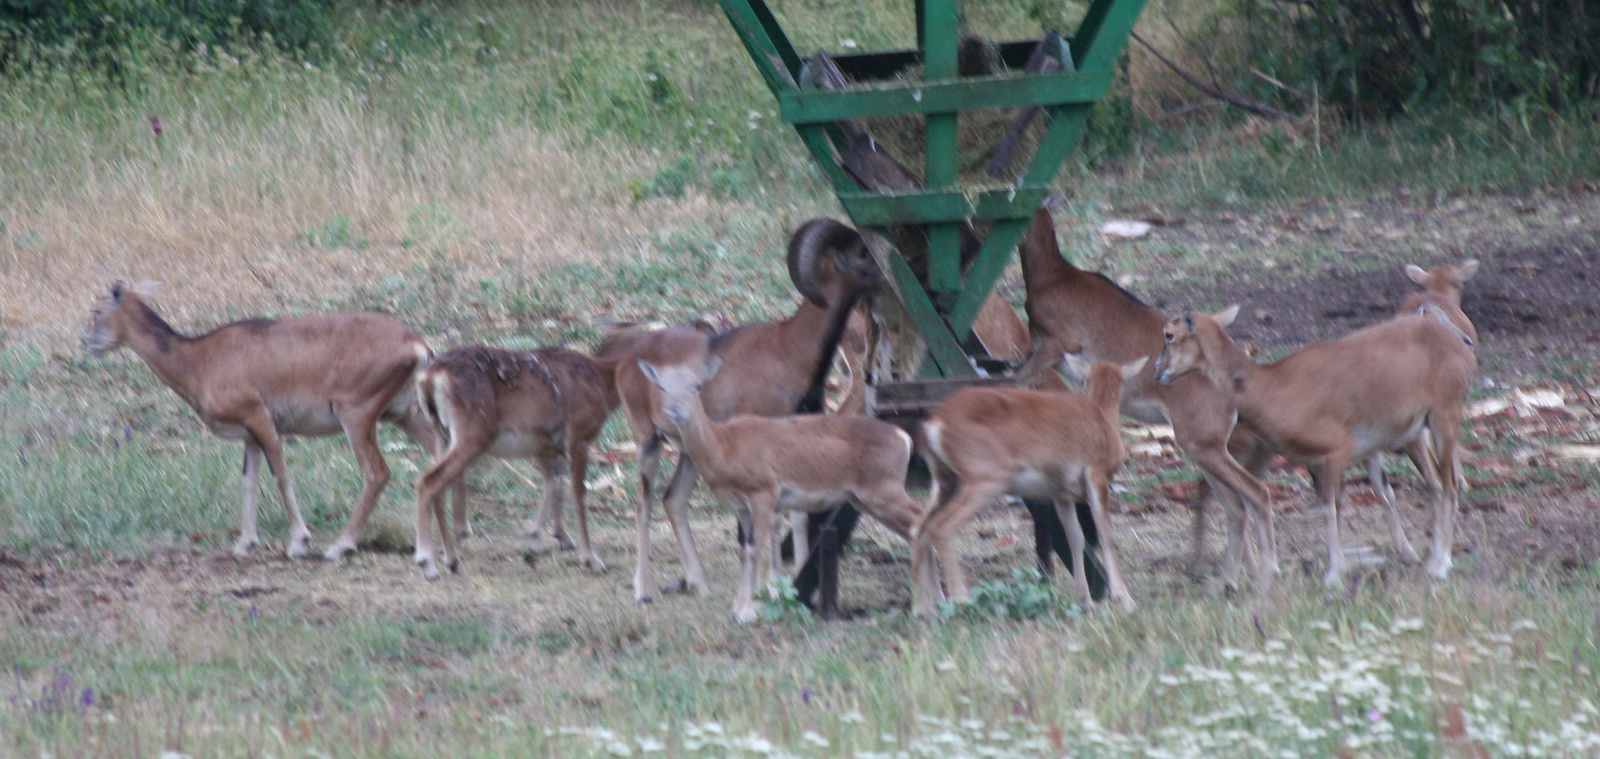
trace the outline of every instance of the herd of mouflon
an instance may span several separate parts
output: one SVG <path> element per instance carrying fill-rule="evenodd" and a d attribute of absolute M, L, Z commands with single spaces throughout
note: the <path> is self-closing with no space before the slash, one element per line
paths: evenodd
<path fill-rule="evenodd" d="M 473 344 L 438 353 L 396 317 L 373 312 L 237 321 L 196 337 L 178 333 L 151 307 L 151 287 L 116 284 L 96 299 L 86 348 L 96 356 L 126 346 L 192 407 L 212 434 L 244 443 L 242 524 L 233 551 L 242 556 L 257 545 L 258 478 L 267 464 L 289 516 L 288 556 L 305 557 L 311 540 L 282 450 L 284 437 L 345 434 L 362 471 L 362 487 L 346 527 L 322 554 L 333 561 L 353 551 L 391 473 L 376 439 L 379 421 L 397 425 L 434 460 L 417 482 L 415 563 L 428 580 L 460 569 L 459 540 L 472 535 L 463 474 L 482 456 L 532 459 L 545 477 L 541 505 L 528 531 L 530 552 L 572 546 L 590 571 L 606 571 L 589 538 L 584 482 L 592 444 L 620 405 L 636 446 L 639 469 L 634 595 L 642 603 L 662 589 L 704 593 L 707 581 L 688 519 L 688 499 L 698 479 L 739 518 L 740 573 L 733 614 L 750 622 L 782 567 L 775 519 L 790 517 L 797 566 L 806 554 L 806 517 L 853 507 L 906 539 L 910 545 L 913 610 L 922 613 L 970 595 L 956 537 L 973 515 L 1006 496 L 1053 502 L 1067 531 L 1075 595 L 1089 602 L 1084 562 L 1085 530 L 1075 505 L 1086 504 L 1100 542 L 1109 600 L 1130 608 L 1133 598 L 1121 575 L 1109 515 L 1110 483 L 1125 460 L 1118 416 L 1171 425 L 1177 444 L 1203 472 L 1194 539 L 1200 552 L 1208 502 L 1222 502 L 1228 542 L 1218 580 L 1237 588 L 1241 565 L 1263 591 L 1280 572 L 1269 492 L 1260 477 L 1275 456 L 1306 467 L 1326 518 L 1327 586 L 1344 581 L 1337 506 L 1345 470 L 1363 463 L 1384 506 L 1397 559 L 1424 562 L 1408 540 L 1381 457 L 1403 452 L 1426 482 L 1433 514 L 1426 571 L 1441 581 L 1449 575 L 1457 497 L 1464 484 L 1458 441 L 1465 399 L 1476 367 L 1476 330 L 1460 308 L 1461 290 L 1479 267 L 1475 260 L 1405 273 L 1422 288 L 1399 305 L 1392 319 L 1259 365 L 1226 332 L 1239 307 L 1167 317 L 1098 273 L 1077 269 L 1061 256 L 1050 211 L 1039 209 L 1020 248 L 1031 349 L 1013 387 L 967 387 L 945 399 L 912 433 L 861 413 L 862 355 L 872 323 L 864 305 L 886 285 L 880 266 L 857 230 L 829 218 L 810 219 L 794 233 L 787 252 L 788 271 L 802 301 L 788 319 L 717 330 L 702 322 L 680 327 L 615 326 L 592 355 L 556 346 L 525 352 Z M 681 550 L 684 576 L 659 587 L 651 577 L 648 524 L 659 496 Z M 834 413 L 823 413 L 825 381 L 837 353 L 853 362 L 853 395 Z M 933 487 L 925 504 L 906 492 L 907 472 L 914 455 L 926 461 Z M 666 443 L 680 451 L 676 468 L 664 482 L 657 477 Z M 569 488 L 577 524 L 571 534 L 562 523 L 562 506 Z M 1085 385 L 1082 394 L 1061 383 L 1056 370 Z"/>

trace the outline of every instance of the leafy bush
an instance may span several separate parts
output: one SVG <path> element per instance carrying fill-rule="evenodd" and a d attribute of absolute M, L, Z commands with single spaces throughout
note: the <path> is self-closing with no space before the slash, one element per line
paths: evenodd
<path fill-rule="evenodd" d="M 1251 39 L 1246 54 L 1292 80 L 1317 83 L 1324 100 L 1355 116 L 1390 115 L 1418 105 L 1469 105 L 1500 102 L 1522 112 L 1533 106 L 1561 109 L 1600 96 L 1600 17 L 1589 0 L 1320 0 L 1290 3 L 1244 0 L 1238 10 L 1247 22 Z"/>
<path fill-rule="evenodd" d="M 19 53 L 27 46 L 70 50 L 74 56 L 113 70 L 130 51 L 151 45 L 172 44 L 190 50 L 202 44 L 217 48 L 259 44 L 295 52 L 313 52 L 328 45 L 334 20 L 332 0 L 0 0 L 0 69 L 19 60 Z"/>
<path fill-rule="evenodd" d="M 940 609 L 945 616 L 969 621 L 1024 620 L 1076 613 L 1076 606 L 1060 595 L 1045 576 L 1036 567 L 1013 569 L 1011 582 L 996 580 L 979 583 L 973 588 L 969 602 L 944 604 Z"/>
<path fill-rule="evenodd" d="M 777 595 L 765 601 L 761 608 L 760 615 L 762 620 L 769 623 L 786 623 L 791 622 L 809 624 L 814 622 L 815 618 L 809 608 L 802 604 L 792 580 L 786 576 L 779 576 L 772 581 Z"/>

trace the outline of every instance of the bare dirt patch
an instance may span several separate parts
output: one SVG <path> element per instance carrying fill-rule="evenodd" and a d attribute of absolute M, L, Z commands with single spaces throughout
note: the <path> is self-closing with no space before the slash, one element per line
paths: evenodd
<path fill-rule="evenodd" d="M 1529 245 L 1477 252 L 1484 265 L 1465 290 L 1462 306 L 1480 333 L 1479 354 L 1485 365 L 1525 370 L 1568 369 L 1574 359 L 1592 364 L 1600 352 L 1600 231 L 1584 230 Z M 1236 302 L 1244 305 L 1243 316 L 1231 332 L 1265 349 L 1298 347 L 1313 342 L 1330 340 L 1392 316 L 1397 305 L 1416 288 L 1396 266 L 1353 271 L 1335 269 L 1306 276 L 1258 276 L 1245 284 L 1214 287 L 1214 292 L 1152 288 L 1151 304 L 1172 311 L 1194 304 L 1209 308 Z"/>

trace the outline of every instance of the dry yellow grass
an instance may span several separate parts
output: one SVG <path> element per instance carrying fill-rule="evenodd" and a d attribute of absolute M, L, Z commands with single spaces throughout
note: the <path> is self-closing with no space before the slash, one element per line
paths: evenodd
<path fill-rule="evenodd" d="M 114 143 L 97 142 L 97 130 L 72 128 L 66 119 L 11 134 L 12 165 L 23 169 L 7 183 L 22 189 L 0 197 L 0 325 L 54 328 L 79 322 L 91 296 L 114 278 L 164 280 L 165 304 L 179 322 L 200 316 L 277 310 L 310 297 L 337 297 L 423 261 L 443 259 L 464 279 L 510 273 L 523 277 L 553 262 L 636 250 L 651 233 L 728 214 L 726 205 L 695 194 L 637 204 L 621 190 L 628 178 L 651 175 L 657 160 L 638 151 L 595 148 L 566 150 L 560 140 L 527 125 L 501 123 L 474 129 L 461 120 L 434 118 L 396 128 L 391 119 L 370 114 L 358 93 L 342 89 L 287 111 L 270 123 L 204 110 L 159 113 L 164 130 L 156 135 L 140 114 L 124 108 L 125 124 Z M 307 237 L 331 224 L 344 224 L 344 245 L 313 244 Z"/>

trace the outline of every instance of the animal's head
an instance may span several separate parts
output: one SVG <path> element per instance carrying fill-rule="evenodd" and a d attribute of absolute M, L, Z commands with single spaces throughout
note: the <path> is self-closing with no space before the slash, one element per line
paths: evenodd
<path fill-rule="evenodd" d="M 128 316 L 126 308 L 146 297 L 153 297 L 157 286 L 155 282 L 142 282 L 130 289 L 120 281 L 116 281 L 109 289 L 96 297 L 93 304 L 91 324 L 83 340 L 84 348 L 90 355 L 99 356 L 118 349 L 126 342 Z"/>
<path fill-rule="evenodd" d="M 796 288 L 807 300 L 822 308 L 828 307 L 830 292 L 845 296 L 872 292 L 884 284 L 883 274 L 864 239 L 858 231 L 833 219 L 819 217 L 807 221 L 798 228 L 790 242 L 787 260 L 790 277 Z"/>
<path fill-rule="evenodd" d="M 676 427 L 681 428 L 687 425 L 700 401 L 699 394 L 701 387 L 715 375 L 722 363 L 722 357 L 712 354 L 704 356 L 703 361 L 691 361 L 687 363 L 658 366 L 644 359 L 637 361 L 641 371 L 659 393 L 660 409 L 669 423 Z"/>
<path fill-rule="evenodd" d="M 1064 353 L 1060 368 L 1070 378 L 1085 385 L 1092 395 L 1096 389 L 1115 389 L 1119 391 L 1135 378 L 1144 368 L 1148 361 L 1148 357 L 1141 357 L 1127 364 L 1119 365 L 1108 362 L 1091 362 L 1074 353 Z"/>
<path fill-rule="evenodd" d="M 1199 333 L 1207 331 L 1220 332 L 1234 321 L 1239 311 L 1239 306 L 1235 305 L 1225 310 L 1214 314 L 1198 313 L 1192 310 L 1170 320 L 1164 328 L 1165 344 L 1155 363 L 1154 374 L 1157 381 L 1164 385 L 1170 385 L 1183 375 L 1202 366 L 1204 359 Z"/>
<path fill-rule="evenodd" d="M 1406 265 L 1405 270 L 1407 277 L 1430 293 L 1437 293 L 1459 298 L 1466 282 L 1470 281 L 1479 269 L 1479 262 L 1475 259 L 1467 259 L 1459 265 L 1442 265 L 1427 270 L 1415 265 Z"/>

